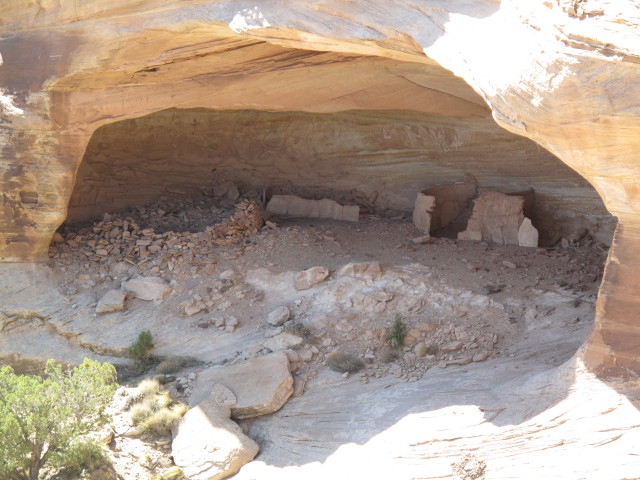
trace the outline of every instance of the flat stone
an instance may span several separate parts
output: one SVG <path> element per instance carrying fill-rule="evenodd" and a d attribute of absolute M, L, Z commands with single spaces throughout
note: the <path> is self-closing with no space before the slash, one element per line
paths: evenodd
<path fill-rule="evenodd" d="M 329 274 L 328 267 L 316 266 L 303 271 L 296 274 L 294 278 L 294 285 L 297 290 L 304 290 L 309 289 L 325 280 Z"/>
<path fill-rule="evenodd" d="M 291 314 L 289 308 L 285 306 L 280 306 L 268 314 L 268 323 L 274 326 L 280 326 L 284 324 L 289 319 Z"/>
<path fill-rule="evenodd" d="M 267 339 L 263 342 L 263 346 L 268 349 L 274 352 L 290 349 L 300 346 L 304 342 L 303 338 L 291 333 L 287 332 L 283 332 L 272 337 Z"/>
<path fill-rule="evenodd" d="M 279 352 L 232 365 L 228 365 L 213 367 L 199 373 L 198 378 L 194 383 L 193 392 L 189 400 L 190 405 L 196 405 L 208 397 L 214 385 L 220 383 L 228 387 L 236 396 L 237 402 L 231 409 L 231 415 L 238 419 L 244 419 L 272 413 L 280 409 L 286 402 L 293 392 L 293 379 L 289 370 L 289 361 L 285 352 Z"/>
<path fill-rule="evenodd" d="M 209 397 L 187 412 L 174 430 L 172 446 L 172 455 L 175 463 L 190 480 L 217 480 L 225 478 L 238 472 L 241 467 L 255 458 L 259 450 L 258 444 L 243 433 L 241 428 L 230 419 L 231 409 L 236 403 L 236 398 L 232 391 L 223 385 L 215 384 Z"/>
<path fill-rule="evenodd" d="M 96 313 L 100 314 L 114 312 L 123 310 L 125 307 L 125 303 L 127 296 L 127 292 L 121 290 L 117 290 L 113 289 L 115 290 L 110 290 L 101 298 L 96 307 Z"/>
<path fill-rule="evenodd" d="M 123 287 L 126 291 L 131 293 L 137 298 L 149 301 L 161 302 L 163 298 L 171 292 L 171 288 L 167 282 L 158 277 L 136 277 L 124 283 Z"/>
<path fill-rule="evenodd" d="M 337 277 L 352 276 L 350 277 L 362 278 L 374 281 L 380 280 L 383 274 L 383 268 L 379 262 L 375 261 L 375 262 L 366 263 L 362 262 L 352 262 L 342 267 L 337 273 Z"/>
<path fill-rule="evenodd" d="M 443 345 L 440 348 L 441 351 L 446 352 L 453 352 L 459 350 L 463 347 L 464 343 L 461 341 L 454 341 Z"/>

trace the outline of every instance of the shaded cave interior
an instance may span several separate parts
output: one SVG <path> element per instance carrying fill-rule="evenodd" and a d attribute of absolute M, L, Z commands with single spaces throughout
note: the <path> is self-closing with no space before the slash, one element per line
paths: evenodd
<path fill-rule="evenodd" d="M 457 182 L 470 174 L 477 180 L 479 193 L 492 190 L 509 193 L 534 189 L 535 199 L 530 214 L 534 225 L 540 232 L 540 246 L 552 246 L 562 238 L 578 238 L 587 233 L 601 243 L 609 244 L 615 223 L 596 192 L 583 178 L 547 151 L 531 141 L 503 130 L 489 116 L 451 117 L 407 110 L 352 110 L 329 113 L 286 111 L 187 109 L 174 108 L 102 126 L 94 132 L 78 171 L 65 226 L 69 227 L 111 213 L 168 200 L 179 206 L 181 199 L 188 205 L 201 207 L 231 184 L 242 197 L 265 201 L 275 194 L 292 194 L 311 199 L 329 198 L 344 204 L 360 204 L 361 213 L 395 217 L 410 217 L 416 194 L 424 189 Z M 453 237 L 466 226 L 469 210 L 464 218 L 434 234 Z M 206 225 L 187 225 L 172 224 L 173 229 L 200 231 Z M 226 198 L 227 208 L 234 204 Z"/>

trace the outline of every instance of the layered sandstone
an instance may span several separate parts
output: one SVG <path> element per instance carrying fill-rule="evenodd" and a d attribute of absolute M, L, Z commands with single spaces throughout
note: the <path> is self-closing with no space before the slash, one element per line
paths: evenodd
<path fill-rule="evenodd" d="M 463 148 L 460 125 L 487 121 L 491 114 L 498 124 L 543 146 L 592 184 L 619 222 L 598 305 L 598 320 L 588 354 L 591 366 L 640 370 L 640 327 L 636 316 L 640 300 L 636 278 L 640 237 L 640 166 L 634 159 L 640 136 L 640 106 L 638 102 L 640 39 L 640 6 L 632 2 L 587 1 L 424 1 L 292 2 L 288 0 L 257 2 L 250 9 L 242 2 L 188 0 L 179 3 L 160 0 L 63 2 L 12 0 L 1 3 L 0 65 L 0 187 L 3 197 L 0 213 L 0 254 L 4 261 L 31 261 L 44 258 L 53 232 L 64 221 L 78 171 L 94 131 L 107 124 L 143 116 L 168 108 L 328 113 L 352 110 L 409 111 L 440 119 L 426 130 L 406 132 L 422 139 L 431 136 L 429 151 Z M 550 157 L 528 145 L 518 163 L 543 168 Z M 563 185 L 584 199 L 592 195 L 575 177 Z M 387 167 L 401 173 L 408 162 L 395 160 Z M 502 153 L 498 164 L 508 169 L 510 156 Z M 88 187 L 80 198 L 103 194 Z M 482 147 L 488 159 L 492 145 Z M 512 187 L 526 187 L 522 178 Z M 317 166 L 317 158 L 304 160 Z M 408 163 L 419 163 L 419 155 Z"/>

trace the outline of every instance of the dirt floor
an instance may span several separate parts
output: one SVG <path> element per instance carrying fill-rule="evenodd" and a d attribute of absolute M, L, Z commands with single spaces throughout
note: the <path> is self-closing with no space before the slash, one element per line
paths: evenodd
<path fill-rule="evenodd" d="M 123 372 L 127 371 L 126 349 L 142 329 L 153 332 L 156 354 L 164 357 L 189 356 L 201 362 L 167 377 L 167 386 L 176 399 L 189 403 L 194 381 L 201 369 L 270 353 L 277 338 L 277 348 L 289 351 L 297 398 L 326 385 L 327 378 L 352 380 L 362 386 L 378 381 L 414 383 L 468 365 L 518 358 L 514 365 L 558 366 L 570 359 L 585 339 L 593 323 L 596 298 L 607 249 L 585 236 L 575 243 L 546 248 L 502 246 L 484 242 L 464 242 L 446 238 L 423 239 L 406 214 L 391 218 L 365 213 L 357 223 L 295 218 L 266 218 L 248 202 L 197 197 L 189 201 L 165 199 L 151 206 L 105 215 L 99 222 L 63 227 L 52 243 L 50 265 L 56 292 L 30 307 L 37 315 L 4 311 L 3 340 L 0 344 L 3 357 L 28 366 L 51 353 L 41 347 L 64 341 L 55 358 L 68 362 L 87 353 L 118 363 Z M 148 444 L 126 436 L 126 420 L 120 419 L 116 432 L 113 466 L 122 479 L 145 479 L 170 467 L 168 440 Z M 104 294 L 139 276 L 160 277 L 172 290 L 161 303 L 128 298 L 124 310 L 99 315 L 94 312 Z M 352 354 L 364 362 L 364 368 L 354 375 L 331 372 L 327 360 L 336 351 Z M 295 273 L 318 265 L 330 270 L 327 278 L 311 289 L 300 291 L 293 288 Z M 256 460 L 269 457 L 268 418 L 242 424 L 245 430 L 261 438 L 264 451 Z M 401 319 L 408 331 L 402 346 L 393 350 L 385 340 L 395 319 Z M 270 312 L 285 305 L 292 317 L 279 327 L 266 321 Z M 292 453 L 289 462 L 303 464 L 307 455 Z M 158 373 L 151 369 L 142 376 L 152 376 Z"/>

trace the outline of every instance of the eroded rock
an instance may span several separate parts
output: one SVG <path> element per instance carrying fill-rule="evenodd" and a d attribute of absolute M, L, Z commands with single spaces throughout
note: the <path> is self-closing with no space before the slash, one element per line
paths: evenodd
<path fill-rule="evenodd" d="M 329 276 L 329 271 L 327 267 L 316 266 L 318 267 L 313 267 L 296 274 L 294 278 L 294 285 L 297 290 L 307 290 L 325 280 Z"/>
<path fill-rule="evenodd" d="M 174 438 L 172 444 L 172 453 L 175 463 L 190 480 L 217 480 L 225 478 L 238 472 L 242 466 L 251 461 L 257 454 L 259 450 L 258 444 L 243 433 L 241 428 L 230 419 L 231 411 L 237 400 L 233 392 L 223 385 L 217 383 L 211 390 L 210 396 L 188 411 L 174 430 Z"/>
<path fill-rule="evenodd" d="M 125 302 L 127 297 L 127 292 L 121 290 L 117 290 L 113 289 L 115 290 L 110 290 L 101 298 L 96 307 L 96 313 L 101 314 L 114 312 L 124 310 L 125 306 Z"/>
<path fill-rule="evenodd" d="M 214 367 L 200 373 L 194 385 L 193 393 L 190 399 L 190 404 L 198 404 L 206 398 L 213 385 L 221 383 L 229 388 L 236 395 L 237 403 L 231 407 L 231 413 L 234 418 L 241 419 L 251 418 L 275 412 L 283 406 L 293 392 L 293 379 L 289 370 L 289 361 L 285 353 L 279 352 L 236 364 Z"/>
<path fill-rule="evenodd" d="M 123 288 L 137 298 L 148 301 L 161 302 L 171 291 L 170 285 L 161 278 L 157 277 L 136 277 L 124 283 Z"/>
<path fill-rule="evenodd" d="M 284 306 L 280 306 L 268 314 L 268 323 L 274 326 L 280 326 L 284 324 L 290 317 L 291 313 L 288 307 Z"/>

